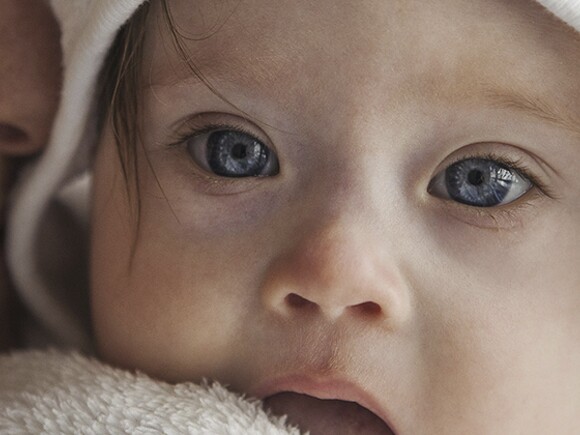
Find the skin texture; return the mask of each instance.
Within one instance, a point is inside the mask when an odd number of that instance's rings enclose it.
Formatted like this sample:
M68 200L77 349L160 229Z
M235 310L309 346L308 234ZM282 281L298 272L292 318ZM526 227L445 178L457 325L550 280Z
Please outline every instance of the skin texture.
M92 260L92 298L95 332L100 353L106 360L172 381L215 378L238 390L261 396L277 393L278 377L291 378L280 390L302 391L320 397L335 394L345 401L352 390L336 385L354 384L378 403L375 409L398 434L577 433L580 422L580 175L579 95L580 43L576 35L532 2L516 0L357 1L321 0L223 2L172 0L169 4L193 61L230 105L197 81L174 49L157 3L153 5L143 67L145 73L143 144L138 146L139 226L125 186L110 127L105 127L95 166ZM459 159L493 153L518 162L541 184L511 204L485 209L463 205L427 192L431 178ZM277 152L281 173L272 177L230 180L212 175L197 165L179 138L207 124L230 124L249 131Z
M47 142L51 125L57 106L61 81L61 55L59 42L60 36L59 28L46 0L3 0L0 4L0 60L0 140L0 224L3 228L5 197L15 174L15 162L7 157L29 155L41 149ZM5 276L4 260L0 257L0 349L8 344L10 327L10 298Z

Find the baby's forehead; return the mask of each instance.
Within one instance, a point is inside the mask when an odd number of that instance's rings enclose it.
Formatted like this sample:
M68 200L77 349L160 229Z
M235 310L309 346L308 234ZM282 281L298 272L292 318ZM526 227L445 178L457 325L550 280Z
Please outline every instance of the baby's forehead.
M291 39L285 39L290 48L296 38L304 37L315 42L327 42L334 41L352 45L345 49L364 49L365 38L370 43L377 29L395 38L403 34L421 39L425 29L432 30L430 37L436 40L444 33L451 37L460 35L463 40L480 39L494 40L508 29L509 33L519 39L533 38L534 42L553 41L574 46L580 42L580 36L577 31L563 22L534 0L434 0L427 3L419 0L361 0L354 4L345 0L321 0L314 2L303 0L269 2L265 0L247 0L243 2L200 0L162 0L167 4L178 32L192 42L210 42L220 35L235 39L236 44L246 44L259 43L265 39L276 40L291 35ZM163 13L157 1L156 14Z
M536 97L551 102L535 106L558 106L580 112L578 79L580 64L580 38L576 32L557 19L540 5L530 0L466 0L406 1L363 0L355 4L342 0L321 0L313 3L306 0L270 2L266 0L248 0L242 3L199 1L194 9L188 0L169 0L174 26L182 37L186 53L206 79L214 83L229 84L267 94L280 100L319 95L325 87L333 87L335 93L365 82L366 88L360 98L374 98L378 95L406 99L435 100L448 103L495 95L500 102L505 94L518 94L518 106L532 105ZM153 39L153 48L148 49L152 84L162 86L198 80L170 44L169 30L161 26L164 37Z
M200 67L211 67L221 57L251 67L263 62L280 63L284 60L299 61L307 57L317 56L315 61L332 60L339 62L342 56L361 56L379 47L378 57L386 57L396 60L408 50L429 58L427 50L438 48L442 51L478 50L478 57L487 52L501 52L512 46L525 50L525 55L532 57L543 55L542 48L580 59L580 35L532 0L435 0L427 3L416 1L361 0L354 5L344 0L320 0L314 3L304 0L269 2L265 0L247 0L243 2L219 2L201 0L194 3L189 0L167 0L173 22L173 26L195 58ZM158 26L159 20L152 20L154 26L153 33L168 33L167 26ZM243 68L230 68L231 72L243 73ZM157 2L156 15L162 15L162 10Z

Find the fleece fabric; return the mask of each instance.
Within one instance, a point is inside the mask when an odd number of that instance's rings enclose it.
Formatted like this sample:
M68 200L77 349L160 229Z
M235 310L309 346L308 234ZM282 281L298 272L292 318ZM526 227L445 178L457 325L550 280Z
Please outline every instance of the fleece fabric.
M91 178L87 171L89 154L96 140L94 109L97 77L107 52L117 32L143 2L142 0L50 0L62 29L62 42L64 58L64 83L61 102L48 147L40 160L23 177L15 192L8 224L8 263L16 288L33 320L43 334L41 342L87 350L91 347L86 288L86 244L88 205ZM580 30L580 0L537 0L544 6L575 29Z
M0 433L7 435L40 434L74 435L133 434L201 434L232 435L243 434L300 435L299 430L285 424L285 418L272 416L262 408L260 402L231 392L218 383L186 383L174 385L152 379L142 374L116 369L75 353L61 353L54 351L41 352L24 352L0 356Z

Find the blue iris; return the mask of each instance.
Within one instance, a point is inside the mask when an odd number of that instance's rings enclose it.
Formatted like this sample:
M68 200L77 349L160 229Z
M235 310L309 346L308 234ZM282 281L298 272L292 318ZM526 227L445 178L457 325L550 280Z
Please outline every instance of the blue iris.
M270 149L261 142L252 136L242 132L231 130L220 130L210 134L207 141L207 159L209 166L214 173L220 176L229 177L248 177L261 175L266 167L270 159Z
M478 158L469 158L456 163L448 167L445 172L445 183L449 196L454 200L461 203L473 206L482 207L491 207L496 206L502 203L508 194L517 175L514 170L496 161Z

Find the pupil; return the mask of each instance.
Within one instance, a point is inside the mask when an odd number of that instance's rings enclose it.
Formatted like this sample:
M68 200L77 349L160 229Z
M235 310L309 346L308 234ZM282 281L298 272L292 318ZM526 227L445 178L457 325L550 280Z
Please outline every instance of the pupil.
M469 183L475 186L477 186L481 185L484 181L484 176L482 171L478 170L471 170L468 175L468 179Z
M235 159L239 160L244 159L247 157L247 148L244 144L238 143L237 142L232 149L232 155Z

